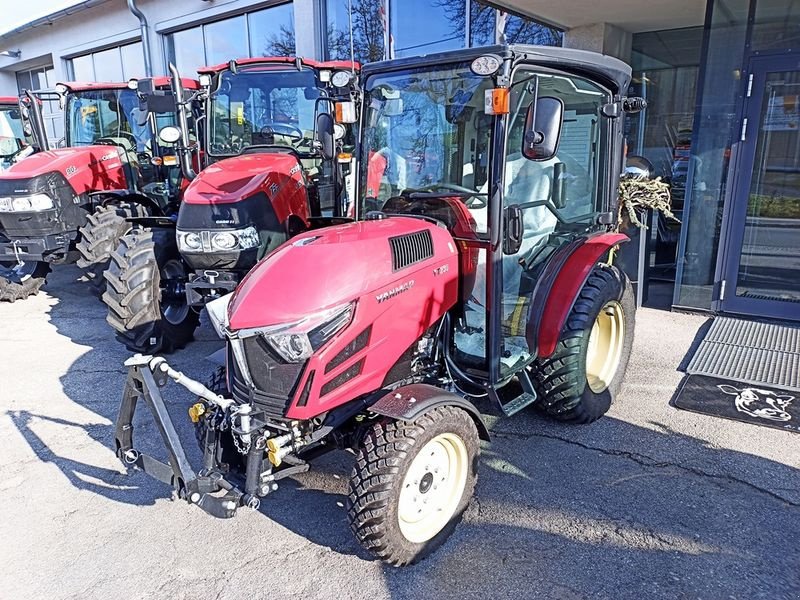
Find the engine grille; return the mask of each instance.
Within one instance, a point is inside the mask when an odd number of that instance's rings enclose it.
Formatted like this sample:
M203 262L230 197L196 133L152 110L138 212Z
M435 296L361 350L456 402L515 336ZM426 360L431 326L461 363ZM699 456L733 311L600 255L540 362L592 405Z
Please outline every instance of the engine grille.
M349 381L360 374L363 368L365 359L362 358L350 367L322 386L320 395L324 396L328 394L345 383Z
M353 355L367 346L371 334L372 326L371 324L355 338L350 342L336 355L335 355L325 367L324 372L327 374L343 363Z
M260 336L252 336L241 341L247 370L254 385L249 385L245 374L234 353L230 343L228 349L228 361L230 377L229 385L235 400L241 403L251 402L271 417L282 418L289 406L306 363L287 363L280 358Z
M433 257L433 245L431 233L427 230L389 238L392 256L392 265L394 272L404 268L427 259Z

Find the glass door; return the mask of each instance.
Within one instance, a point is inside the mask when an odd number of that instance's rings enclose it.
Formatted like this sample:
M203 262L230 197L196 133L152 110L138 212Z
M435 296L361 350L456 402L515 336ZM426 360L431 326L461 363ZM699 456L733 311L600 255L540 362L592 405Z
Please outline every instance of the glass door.
M772 56L752 58L748 78L747 97L741 131L741 148L737 171L738 176L729 228L729 243L720 305L723 311L767 317L800 320L800 56Z

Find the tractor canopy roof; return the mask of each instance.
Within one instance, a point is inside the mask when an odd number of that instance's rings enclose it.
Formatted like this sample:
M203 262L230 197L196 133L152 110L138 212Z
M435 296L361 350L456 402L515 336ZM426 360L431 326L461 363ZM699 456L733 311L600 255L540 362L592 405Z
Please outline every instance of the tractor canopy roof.
M344 69L348 70L352 68L360 69L360 65L358 62L352 63L349 61L318 61L310 59L295 57L255 57L238 59L234 61L237 66L241 66L261 64L286 65L298 64L315 69L329 69L331 70ZM229 69L229 63L223 63L213 66L208 66L197 69L199 74L213 74Z
M0 105L12 105L16 106L19 102L19 98L12 96L0 96Z
M64 85L70 92L76 92L98 90L121 89L128 89L129 85L127 81L125 82L60 82L59 85ZM151 78L155 87L166 89L170 88L170 77L155 77ZM182 82L184 89L199 89L199 84L195 79L183 78Z
M519 45L499 45L465 49L372 63L364 66L363 73L365 78L375 73L415 67L466 61L470 61L482 55L491 54L501 56L510 56L517 60L525 60L531 63L584 76L601 82L616 92L624 93L629 85L631 76L631 67L622 61L613 57L589 51L547 46Z

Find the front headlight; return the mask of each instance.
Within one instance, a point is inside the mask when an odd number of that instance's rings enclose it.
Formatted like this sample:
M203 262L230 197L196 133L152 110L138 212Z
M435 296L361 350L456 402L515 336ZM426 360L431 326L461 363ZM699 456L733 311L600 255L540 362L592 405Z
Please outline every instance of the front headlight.
M35 212L47 210L54 208L54 203L51 197L46 194L39 193L25 196L0 197L0 212Z
M258 232L255 227L251 226L243 229L226 231L177 231L177 238L179 250L186 253L215 252L227 252L245 250L259 246L259 239Z
M297 322L262 328L249 329L238 332L238 338L248 337L252 335L261 335L280 356L288 362L300 362L306 360L318 349L349 324L352 318L355 307L355 301L313 314Z

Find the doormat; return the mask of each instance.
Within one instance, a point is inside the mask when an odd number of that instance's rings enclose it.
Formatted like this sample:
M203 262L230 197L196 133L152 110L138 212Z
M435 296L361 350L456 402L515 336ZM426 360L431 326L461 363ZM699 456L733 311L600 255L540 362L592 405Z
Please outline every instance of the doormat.
M675 407L689 411L800 433L800 394L796 391L781 389L760 384L753 385L725 379L700 375L689 375L684 378L672 402Z

